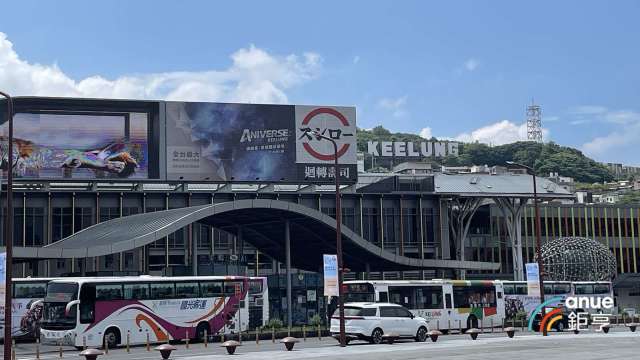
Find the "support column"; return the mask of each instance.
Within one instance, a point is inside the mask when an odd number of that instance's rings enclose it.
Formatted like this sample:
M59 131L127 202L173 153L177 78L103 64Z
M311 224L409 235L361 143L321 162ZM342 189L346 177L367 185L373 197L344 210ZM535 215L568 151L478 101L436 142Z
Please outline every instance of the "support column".
M503 214L507 227L509 237L511 241L513 268L514 280L519 281L524 280L524 268L522 250L522 231L521 227L522 215L526 205L527 199L505 198L495 198L494 200L497 206Z
M192 275L194 276L198 276L198 240L200 236L200 224L192 224L194 225L190 226L192 251ZM196 230L197 227L198 231L198 236L194 236L194 234Z
M286 283L287 307L287 323L288 327L292 327L292 293L291 270L291 255L290 232L290 224L289 220L285 220L285 242L286 264L286 275L287 279Z

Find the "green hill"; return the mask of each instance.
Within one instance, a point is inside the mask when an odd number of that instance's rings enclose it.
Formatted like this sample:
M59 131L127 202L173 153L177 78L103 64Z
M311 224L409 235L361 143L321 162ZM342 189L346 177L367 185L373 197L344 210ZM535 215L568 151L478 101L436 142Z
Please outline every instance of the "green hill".
M547 176L552 172L556 172L560 175L572 177L578 182L591 183L614 180L614 176L605 166L587 157L580 151L571 147L561 146L552 142L546 143L539 143L528 141L521 141L498 146L491 146L481 143L461 143L458 157L449 156L435 162L442 164L452 166L487 165L491 166L498 165L504 166L507 161L512 161L533 167L540 176ZM368 141L425 141L419 135L406 133L392 133L381 126L368 130L358 129L358 150L366 153ZM437 141L433 138L429 140Z

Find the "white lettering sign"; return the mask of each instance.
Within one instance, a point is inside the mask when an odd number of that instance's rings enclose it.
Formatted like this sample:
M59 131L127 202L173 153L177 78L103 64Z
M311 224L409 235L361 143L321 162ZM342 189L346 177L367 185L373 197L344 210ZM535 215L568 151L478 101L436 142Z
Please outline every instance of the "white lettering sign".
M367 141L367 153L375 157L430 157L459 156L459 143L455 142L418 142L420 143L396 141L394 142L388 141Z

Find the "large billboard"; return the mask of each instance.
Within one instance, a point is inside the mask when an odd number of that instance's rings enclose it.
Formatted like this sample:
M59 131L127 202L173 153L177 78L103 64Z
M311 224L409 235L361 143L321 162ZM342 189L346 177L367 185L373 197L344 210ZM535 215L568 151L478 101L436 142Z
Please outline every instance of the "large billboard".
M144 113L112 113L38 112L36 113L17 113L14 117L14 174L15 178L62 179L97 179L102 178L125 179L148 179L148 115ZM4 122L0 127L0 168L4 177L8 168L8 122Z
M166 102L167 180L205 181L238 181L253 182L257 181L303 183L331 183L335 181L334 156L333 145L327 140L318 138L312 133L316 131L336 141L338 146L339 175L342 183L353 183L357 180L356 159L356 140L355 107L324 107L310 106Z

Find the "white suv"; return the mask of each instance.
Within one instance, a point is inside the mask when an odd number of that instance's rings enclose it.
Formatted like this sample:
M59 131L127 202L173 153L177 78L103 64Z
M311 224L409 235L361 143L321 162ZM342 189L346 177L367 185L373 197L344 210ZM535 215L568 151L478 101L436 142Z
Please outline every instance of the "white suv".
M354 303L345 303L345 332L347 335L347 341L354 339L366 340L374 344L382 343L384 334L394 334L401 338L413 338L417 341L422 342L426 340L429 329L428 324L425 319L419 317L415 317L409 310L400 305L388 303ZM337 308L332 317L330 331L333 337L339 337L339 311Z

